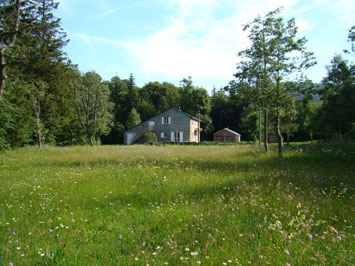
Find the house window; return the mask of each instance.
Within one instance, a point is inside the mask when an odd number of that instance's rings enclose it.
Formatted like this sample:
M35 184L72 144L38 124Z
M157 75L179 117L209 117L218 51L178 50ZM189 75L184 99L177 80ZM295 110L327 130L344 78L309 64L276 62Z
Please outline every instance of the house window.
M173 142L183 142L184 140L183 136L183 132L182 132L174 131L176 132L171 132L171 139L169 139Z
M175 132L174 141L176 142L180 142L180 132Z
M163 138L167 138L168 136L166 132L161 132L161 136L162 140Z
M171 117L162 117L162 125L170 125L171 123Z
M149 121L149 131L154 131L155 121Z

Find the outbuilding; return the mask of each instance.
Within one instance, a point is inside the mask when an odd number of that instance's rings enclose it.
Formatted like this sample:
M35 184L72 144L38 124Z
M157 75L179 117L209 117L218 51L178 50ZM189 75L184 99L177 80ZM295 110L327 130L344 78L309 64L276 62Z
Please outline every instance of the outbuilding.
M226 128L220 130L212 135L214 135L214 141L219 142L240 142L241 138L241 135L238 133L230 129Z

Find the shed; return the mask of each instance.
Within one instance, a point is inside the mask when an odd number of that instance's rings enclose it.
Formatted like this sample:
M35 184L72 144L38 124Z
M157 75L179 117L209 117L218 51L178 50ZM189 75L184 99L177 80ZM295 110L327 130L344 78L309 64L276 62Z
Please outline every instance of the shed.
M230 129L226 128L220 130L212 135L214 135L214 141L227 142L240 142L241 138L241 135L238 133Z

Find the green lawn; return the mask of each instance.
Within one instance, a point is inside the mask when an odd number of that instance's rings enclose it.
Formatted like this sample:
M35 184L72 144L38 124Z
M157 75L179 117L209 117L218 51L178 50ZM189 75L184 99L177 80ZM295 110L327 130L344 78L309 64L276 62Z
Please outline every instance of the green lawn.
M246 145L228 146L108 146L86 147L45 147L41 150L31 147L0 153L0 265L116 265L305 265L355 265L355 144L341 145L294 145L285 150L285 159L280 162L275 149L266 154L255 147Z

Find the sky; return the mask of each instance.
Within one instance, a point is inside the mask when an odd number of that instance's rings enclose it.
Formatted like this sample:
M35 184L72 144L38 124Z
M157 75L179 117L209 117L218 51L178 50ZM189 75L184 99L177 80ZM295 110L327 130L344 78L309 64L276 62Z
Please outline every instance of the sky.
M326 74L326 69L335 54L343 54L343 49L349 49L350 45L347 41L348 30L355 24L355 6L353 0L250 0L246 1L230 0L59 0L60 4L55 14L62 21L62 27L70 41L64 50L72 62L78 65L81 72L95 71L105 80L109 80L116 75L125 80L132 72L139 87L151 81L168 82L178 85L183 78L192 77L193 84L210 90L214 87L218 89L227 85L236 71L236 65L240 60L236 54L250 46L247 33L243 31L243 25L251 21L259 15L263 16L279 7L283 7L282 16L287 20L294 17L299 30L297 37L305 37L308 41L306 45L308 51L313 51L317 59L317 65L305 71L306 76L318 83ZM355 61L353 56L350 60Z

